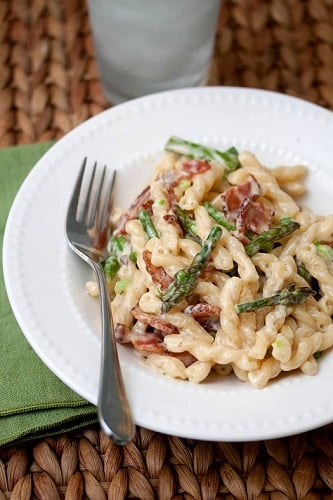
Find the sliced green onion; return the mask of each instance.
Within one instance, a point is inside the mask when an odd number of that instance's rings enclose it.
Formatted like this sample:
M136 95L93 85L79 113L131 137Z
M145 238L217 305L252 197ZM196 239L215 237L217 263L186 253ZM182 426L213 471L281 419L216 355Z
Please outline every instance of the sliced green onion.
M190 184L192 184L190 180L186 179L183 180L179 182L179 187L184 191L192 185Z
M126 290L130 283L130 281L126 279L125 279L118 281L115 285L114 290L116 294L120 294L124 292Z

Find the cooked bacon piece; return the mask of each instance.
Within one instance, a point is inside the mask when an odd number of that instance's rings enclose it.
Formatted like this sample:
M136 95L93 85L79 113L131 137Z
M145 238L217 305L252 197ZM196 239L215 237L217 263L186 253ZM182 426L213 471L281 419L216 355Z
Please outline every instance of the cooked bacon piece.
M215 316L219 316L221 310L220 307L211 304L205 303L198 303L196 304L187 306L184 310L184 313L193 316L194 318L198 318Z
M133 333L131 337L131 341L134 347L139 351L150 353L166 353L166 348L161 337L153 332L144 332L146 333L137 334Z
M151 198L144 202L138 209L138 213L140 209L145 209L151 217L152 214L153 216L152 204L153 206L153 201ZM136 215L137 217L137 214Z
M244 199L238 211L236 222L236 227L238 232L244 234L246 230L250 230L257 234L259 234L265 231L269 230L273 214L273 211L268 207L256 201L248 199Z
M115 335L117 343L122 344L131 343L137 350L142 351L149 352L162 353L166 352L166 349L163 340L162 334L158 334L157 332L152 332L136 333L132 331L129 327L118 322L115 326Z
M210 164L207 160L203 159L189 159L182 164L182 168L192 177L195 175L200 174L210 169L211 168Z
M172 278L168 275L163 267L154 266L151 262L151 252L147 250L143 250L143 259L145 263L147 271L151 276L154 283L159 284L163 290L168 288L172 281Z
M254 176L249 174L246 182L229 188L222 196L222 200L223 208L227 218L232 222L236 222L237 231L235 235L246 244L248 241L244 237L244 233L248 230L258 234L269 229L273 214L272 210L256 200L260 194L260 187Z
M115 229L113 233L114 236L118 236L126 233L125 228L127 222L136 218L140 209L143 208L149 209L152 204L150 188L149 184L136 198L127 211L121 216Z
M114 328L115 336L117 342L121 344L130 343L131 341L131 329L127 326L121 323L117 323Z
M163 191L164 191L170 208L173 209L174 207L177 203L176 195L174 189L174 185L171 183L166 182L164 178L163 179Z
M184 313L193 316L196 320L206 331L210 333L215 332L219 329L220 325L220 314L221 310L220 307L211 304L205 303L199 303L187 306L184 311Z
M203 173L211 168L210 163L206 160L194 159L190 159L182 162L181 168L175 169L171 169L164 172L157 178L161 178L163 183L167 186L173 187L178 185L180 181L188 179L192 179L195 175Z
M197 360L193 355L186 351L185 352L177 353L173 353L169 352L169 355L180 360L185 366L186 367L190 366L192 364Z
M164 319L160 316L142 311L140 307L137 305L131 311L134 318L143 323L149 325L155 329L158 330L164 334L174 334L178 333L178 328L173 325L169 322Z
M176 215L171 213L170 213L163 215L163 219L168 223L171 224L175 224L179 225L177 219Z
M246 182L233 186L232 186L225 191L222 196L222 201L224 210L227 216L231 221L235 221L240 207L243 201L246 199L252 200L253 198L255 199L259 196L260 192L260 187L255 177L250 174Z

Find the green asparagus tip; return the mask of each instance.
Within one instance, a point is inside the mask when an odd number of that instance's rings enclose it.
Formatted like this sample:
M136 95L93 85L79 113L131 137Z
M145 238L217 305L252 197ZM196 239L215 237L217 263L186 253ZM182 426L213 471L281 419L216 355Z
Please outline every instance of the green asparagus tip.
M224 214L208 202L204 202L204 206L206 209L208 213L215 221L216 222L225 228L229 231L235 231L237 227L232 224L225 218Z
M176 136L171 136L165 146L165 150L176 153L180 155L196 159L205 159L209 161L216 161L219 163L223 164L227 171L230 172L239 168L240 167L238 150L234 147L232 147L223 152L213 148L208 147L204 145L188 141Z
M210 256L214 249L222 233L222 229L218 226L214 226L211 230L200 251L195 256L191 264L187 267L178 271L175 275L173 281L161 296L162 304L161 312L165 313L184 299L192 294L201 273L204 269Z
M189 238L201 245L202 245L202 243L201 239L196 233L196 227L194 219L189 215L182 209L177 204L174 209L178 222L180 225L184 233L185 237Z
M288 217L287 217L280 220L280 223L276 226L268 230L263 232L249 243L245 246L245 250L248 256L252 257L259 252L268 252L272 250L275 243L289 235L300 227L300 224Z
M286 287L276 294L272 296L255 300L250 302L237 304L234 306L237 313L248 312L254 311L264 307L277 305L279 304L287 306L295 304L300 304L304 303L306 299L310 296L314 296L316 292L309 287L298 287L297 289L294 283L290 283Z
M148 239L155 238L153 237L160 238L159 237L158 233L150 216L147 210L143 209L141 209L138 213L138 218L140 221L148 238Z

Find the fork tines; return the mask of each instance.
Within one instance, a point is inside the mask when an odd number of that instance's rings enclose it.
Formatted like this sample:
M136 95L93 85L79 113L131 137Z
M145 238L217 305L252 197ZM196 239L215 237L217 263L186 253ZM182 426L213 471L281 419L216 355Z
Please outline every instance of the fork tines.
M94 227L99 231L103 230L108 223L112 201L111 196L116 174L114 170L110 180L108 178L106 166L98 170L96 161L88 174L87 161L87 157L85 157L82 164L74 191L74 195L76 199L76 205L78 209L76 215L77 220L82 221L89 227Z

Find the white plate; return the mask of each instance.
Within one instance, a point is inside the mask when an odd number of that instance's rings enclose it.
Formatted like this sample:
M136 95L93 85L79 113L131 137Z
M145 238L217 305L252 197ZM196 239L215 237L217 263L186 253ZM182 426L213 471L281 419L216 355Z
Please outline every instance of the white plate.
M86 294L84 285L91 272L67 247L64 235L64 222L68 202L79 167L85 155L118 170L117 203L126 207L150 178L154 158L159 154L171 134L224 149L232 145L255 152L262 161L268 165L304 163L309 166L308 186L311 191L307 201L316 212L328 214L332 209L333 173L333 114L319 107L294 98L269 92L249 89L208 87L167 92L135 100L112 108L80 125L56 144L41 158L20 189L10 213L4 239L4 272L9 298L16 317L26 337L39 356L67 385L96 405L99 370L100 347L98 302ZM166 378L141 365L132 351L120 346L119 351L127 390L136 424L158 431L179 436L210 440L243 441L290 435L326 424L333 420L333 399L330 395L333 372L333 354L328 354L321 360L319 373L315 376L291 374L272 383L259 391L233 378L196 385Z

